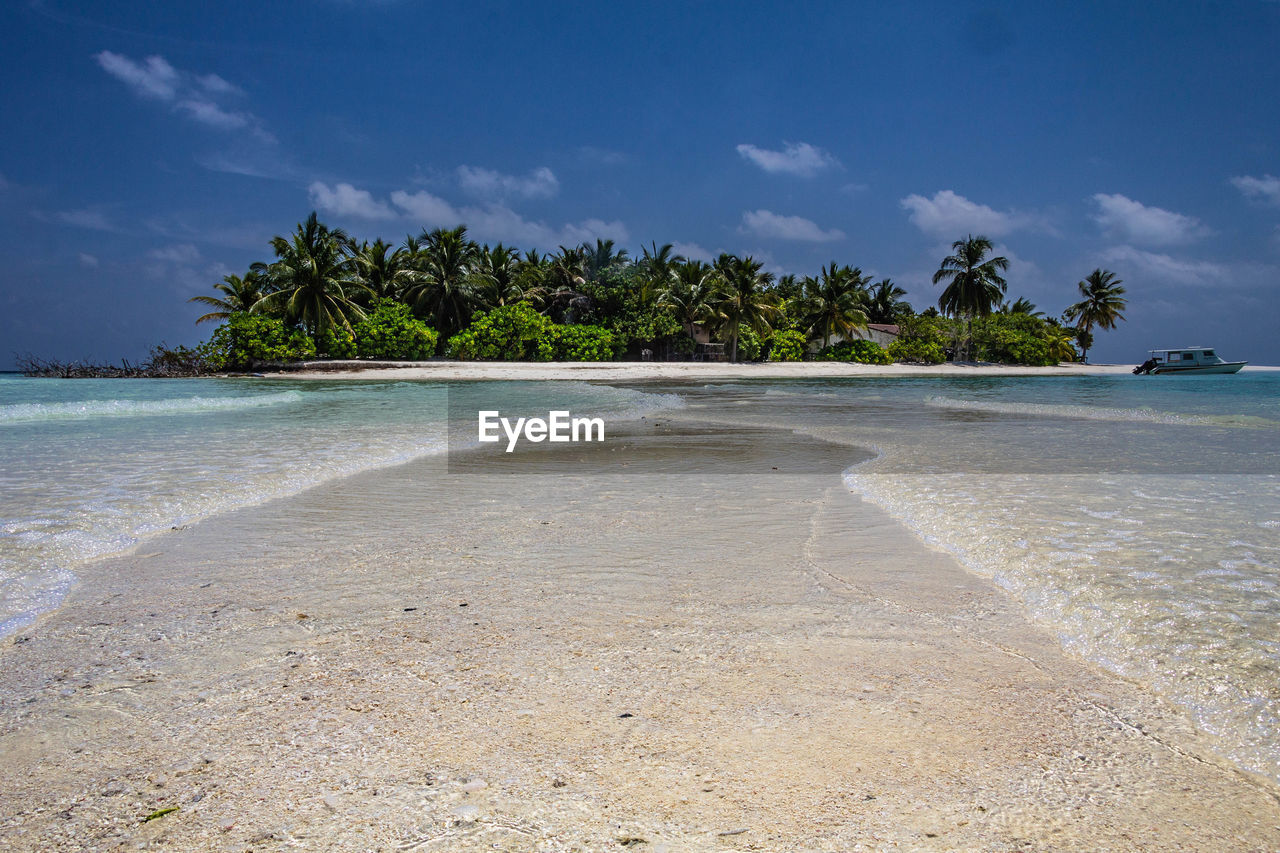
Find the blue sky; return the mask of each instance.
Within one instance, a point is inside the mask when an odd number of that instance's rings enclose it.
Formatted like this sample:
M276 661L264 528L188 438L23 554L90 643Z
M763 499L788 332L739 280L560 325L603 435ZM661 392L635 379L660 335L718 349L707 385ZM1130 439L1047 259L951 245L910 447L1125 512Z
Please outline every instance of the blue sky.
M1055 315L1075 299L1075 283L1097 266L1115 271L1130 291L1129 321L1097 338L1094 361L1138 362L1150 347L1205 344L1256 363L1280 363L1280 2L1164 3L439 3L408 0L314 0L305 3L123 4L31 0L0 9L0 222L0 367L14 352L108 360L140 357L153 342L193 343L208 335L187 298L271 255L266 242L318 209L323 220L369 240L466 222L477 239L543 249L605 236L636 252L642 244L671 242L688 255L752 253L778 272L812 273L832 259L901 284L918 310L937 301L930 277L953 240L983 232L1011 259L1010 290Z

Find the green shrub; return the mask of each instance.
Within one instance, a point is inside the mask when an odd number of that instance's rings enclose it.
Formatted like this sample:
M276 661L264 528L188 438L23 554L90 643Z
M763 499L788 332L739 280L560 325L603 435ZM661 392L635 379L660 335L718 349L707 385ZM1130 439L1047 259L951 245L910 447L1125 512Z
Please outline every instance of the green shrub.
M943 346L935 341L918 338L904 338L900 337L887 348L888 356L895 362L905 362L929 364L938 364L945 361L945 352Z
M807 343L805 335L799 331L791 330L781 330L774 333L771 343L769 355L769 361L802 361L805 352Z
M202 355L214 369L226 370L249 369L259 362L280 362L301 360L314 357L316 353L314 341L300 330L288 328L280 319L238 311L231 315L227 322L215 330L210 340L201 346Z
M558 361L611 361L616 357L615 344L617 339L613 333L599 326L581 325L552 325L549 330L554 352L554 359Z
M548 361L554 353L546 330L552 322L525 303L521 302L474 314L470 326L449 339L447 349L449 356L463 360L516 361Z
M607 361L615 358L620 338L608 330L598 326L582 325L559 325L537 312L528 303L518 303L475 314L470 326L450 339L447 348L449 356L464 360L541 361L559 360L578 361Z
M890 364L893 360L886 351L876 343L866 340L846 340L824 348L817 355L817 360L830 361L839 361L869 364Z
M974 320L972 324L972 347L975 358L982 361L1041 366L1057 365L1057 359L1050 354L1049 324L1039 318L1023 314L1005 315L994 315Z
M410 307L396 300L382 299L377 301L373 309L354 328L354 336L359 356L365 358L416 360L428 359L434 352L438 341L438 333L423 322L413 317Z
M331 326L314 336L316 353L322 357L345 359L354 358L357 354L357 344L352 332L341 326Z
M749 327L740 325L737 350L737 361L742 362L751 362L760 360L762 353L763 345L759 334Z

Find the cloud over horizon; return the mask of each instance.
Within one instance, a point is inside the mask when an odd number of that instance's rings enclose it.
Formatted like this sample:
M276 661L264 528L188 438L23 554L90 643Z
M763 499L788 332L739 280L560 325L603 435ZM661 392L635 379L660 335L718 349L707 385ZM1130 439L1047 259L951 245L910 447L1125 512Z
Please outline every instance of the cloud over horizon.
M1210 230L1194 217L1183 215L1157 207L1148 206L1120 194L1097 193L1091 198L1098 208L1092 217L1107 235L1127 243L1135 243L1153 246L1166 246L1186 244L1209 234Z
M908 220L926 235L952 240L962 238L965 234L981 235L991 238L1002 237L1029 223L1026 218L1012 212L1002 212L970 200L950 190L940 190L930 199L917 194L908 195L900 201L900 206L909 212Z
M828 242L843 239L846 235L838 229L824 230L813 221L802 217L781 215L765 209L744 212L742 218L742 230L761 237L770 237L785 240L808 242Z
M839 161L828 152L807 143L794 143L784 142L782 151L763 149L751 144L740 144L735 148L744 159L771 174L786 174L804 177L810 177L823 170L840 166Z
M559 191L559 182L550 168L544 166L534 169L526 176L508 175L486 168L463 165L456 169L461 188L469 194L486 199L500 199L512 196L530 199L554 197Z
M374 221L411 219L417 228L452 228L465 224L473 237L482 241L512 243L518 248L537 248L550 251L561 245L575 245L604 238L624 243L631 238L623 222L589 218L577 223L567 223L557 228L524 217L502 203L458 206L425 190L413 192L397 190L390 193L390 203L377 199L369 192L344 182L331 186L316 180L309 188L310 199L318 209L330 214Z

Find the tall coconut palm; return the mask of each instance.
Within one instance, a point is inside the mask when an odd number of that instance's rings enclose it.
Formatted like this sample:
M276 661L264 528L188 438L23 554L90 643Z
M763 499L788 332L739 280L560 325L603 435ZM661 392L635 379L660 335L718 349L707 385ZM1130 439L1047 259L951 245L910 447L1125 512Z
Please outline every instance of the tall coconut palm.
M770 321L777 315L777 296L768 290L773 281L773 274L763 271L762 263L750 257L741 258L728 254L721 254L714 264L717 275L717 289L712 298L711 306L730 345L730 360L736 362L740 329L744 326L761 333L768 330Z
M475 288L483 303L489 306L500 306L519 300L523 295L523 290L518 283L520 260L519 252L500 243L491 248L487 245L483 246L478 255L472 272Z
M300 322L309 334L315 335L334 325L350 328L351 320L363 318L364 312L354 300L367 291L361 282L349 250L351 241L342 229L331 229L319 222L313 211L305 223L299 225L291 237L275 236L270 243L278 258L266 268L265 275L273 291L253 304L253 312L280 312L288 322Z
M373 299L397 299L420 280L420 275L413 265L413 254L405 247L395 248L378 238L372 245L364 241L353 254L356 271Z
M833 261L821 269L818 278L806 277L803 281L801 308L811 338L822 338L824 348L830 345L833 334L846 335L854 329L865 329L868 319L863 307L867 300L866 285L870 279L859 269L847 265L839 266Z
M259 271L251 269L243 278L235 275L226 275L222 282L214 284L213 288L223 294L222 298L204 295L193 296L188 301L197 303L217 309L196 319L196 324L208 321L228 319L232 313L247 312L264 296L264 282Z
M946 314L964 319L966 323L965 348L967 358L972 318L979 316L988 316L1007 290L1007 283L1001 274L1008 269L1009 261L1004 256L986 257L995 247L987 237L969 235L967 239L955 241L952 245L953 253L942 260L939 270L933 275L933 284L948 282L939 300L939 308Z
M1092 330L1095 325L1104 330L1115 329L1116 323L1125 319L1122 312L1127 306L1127 301L1124 297L1126 290L1113 272L1096 269L1084 280L1077 283L1082 300L1066 309L1065 317L1076 324L1081 333L1082 361L1087 362L1087 353L1092 341Z
M868 302L865 308L869 322L888 324L896 323L901 315L911 309L902 302L902 297L906 296L906 291L892 282L890 278L885 278L870 288Z
M694 326L708 318L709 304L716 290L718 279L715 269L702 261L688 260L676 265L674 277L665 290L658 295L657 304L670 310L691 336Z
M465 327L480 303L471 277L472 267L479 253L479 246L467 237L465 225L452 229L438 228L420 235L420 247L412 262L420 277L403 296L419 316L427 318L442 335L447 337Z
M640 286L639 297L642 306L647 306L660 294L669 287L676 274L676 266L685 259L673 253L673 245L669 243L658 247L655 241L649 248L643 248L643 253L637 264L639 273L638 279Z

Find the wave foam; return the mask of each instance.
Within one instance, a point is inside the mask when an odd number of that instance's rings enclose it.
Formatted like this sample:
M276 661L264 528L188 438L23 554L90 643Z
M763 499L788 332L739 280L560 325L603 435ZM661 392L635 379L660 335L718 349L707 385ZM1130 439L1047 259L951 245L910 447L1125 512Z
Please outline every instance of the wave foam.
M44 403L23 403L0 406L0 426L5 424L88 419L102 417L123 417L201 413L292 404L303 401L303 394L298 391L281 392L237 397L202 397L198 396L152 400L111 399Z

